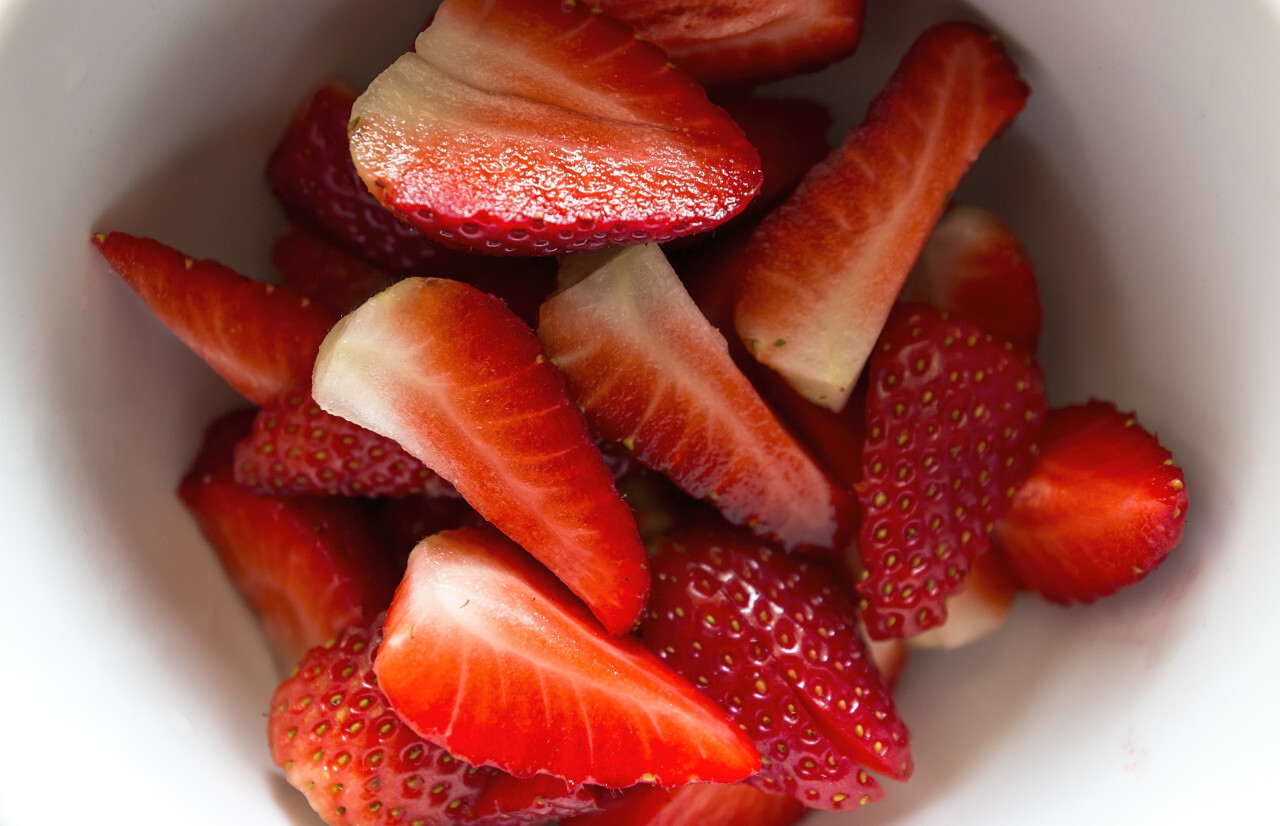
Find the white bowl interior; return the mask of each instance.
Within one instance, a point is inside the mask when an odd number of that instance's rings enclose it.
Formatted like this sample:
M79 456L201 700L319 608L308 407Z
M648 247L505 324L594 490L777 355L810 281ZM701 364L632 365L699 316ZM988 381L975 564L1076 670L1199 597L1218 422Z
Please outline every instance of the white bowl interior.
M1043 354L1055 404L1103 396L1137 411L1185 467L1192 500L1185 545L1142 586L1091 607L1067 611L1023 598L1004 632L965 651L916 656L903 681L900 704L914 730L917 778L856 818L863 824L1008 824L1245 822L1270 794L1264 774L1280 724L1268 591L1280 571L1271 530L1280 444L1270 423L1280 405L1274 326L1280 295L1273 273L1280 256L1280 6L1273 0L1174 5L1148 0L1057 3L869 0L867 41L855 58L825 75L781 85L831 102L841 128L855 124L903 50L927 22L956 15L984 20L1001 33L1036 91L1014 129L984 155L960 195L998 210L1021 235L1040 273L1047 316ZM239 403L103 266L87 242L92 230L126 229L265 277L269 244L283 221L261 180L265 157L306 92L331 73L362 82L407 46L431 3L371 4L353 0L34 2L0 2L0 181L0 262L7 320L0 327L0 420L9 428L4 484L13 570L0 579L0 647L7 659L0 704L9 711L0 759L0 824L78 823L85 808L63 802L69 777L97 823L314 823L301 798L280 780L266 754L263 715L276 675L250 618L172 493L209 418ZM851 817L822 815L813 824L854 822Z

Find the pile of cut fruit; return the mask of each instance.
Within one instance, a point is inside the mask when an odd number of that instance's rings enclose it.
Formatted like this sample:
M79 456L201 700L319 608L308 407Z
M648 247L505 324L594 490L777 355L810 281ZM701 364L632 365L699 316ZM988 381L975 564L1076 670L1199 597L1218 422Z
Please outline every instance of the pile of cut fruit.
M142 237L95 234L96 248L157 316L253 405L215 420L178 492L254 611L281 666L293 669L269 703L270 755L327 824L792 824L812 809L847 810L884 797L878 776L904 782L913 771L909 734L890 693L911 645L955 647L996 629L1022 590L1062 603L1091 601L1144 578L1180 540L1188 506L1183 474L1153 435L1105 401L1050 409L1035 352L1042 315L1034 273L1011 229L984 208L950 202L961 176L1023 108L1030 90L994 35L973 23L941 23L922 32L859 125L831 148L827 110L812 101L757 96L754 86L847 58L863 34L862 0L756 3L673 0L444 0L413 47L361 92L327 81L304 104L267 164L267 179L290 221L271 253L279 278L270 285Z

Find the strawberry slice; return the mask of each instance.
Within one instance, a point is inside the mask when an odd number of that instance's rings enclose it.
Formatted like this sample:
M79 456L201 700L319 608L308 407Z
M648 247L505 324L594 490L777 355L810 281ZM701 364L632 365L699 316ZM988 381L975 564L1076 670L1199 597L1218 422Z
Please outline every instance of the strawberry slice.
M754 773L761 764L748 738L714 706L631 637L610 637L556 579L496 530L461 530L428 537L414 552L384 626L385 638L374 663L379 685L403 719L423 737L474 764L494 766L519 777L542 773L581 783L623 788L641 781L675 785L701 780L733 782Z
M945 23L930 28L917 40L871 108L866 121L847 135L843 144L811 172L789 200L764 219L744 256L735 306L735 329L758 360L781 373L805 398L836 411L843 407L912 265L956 185L983 148L1022 108L1029 90L991 33L968 23Z
M620 634L630 629L642 609L649 585L644 552L632 514L618 494L579 408L570 400L561 375L546 359L533 332L497 299L461 283L438 279L406 279L341 320L325 341L315 365L313 395L323 409L397 441L452 485L483 516L542 561L591 607L607 628Z
M255 418L251 434L235 446L235 481L261 494L334 494L343 496L402 497L444 485L433 472L394 441L322 410L308 394L295 393L276 403L263 407Z
M954 649L973 643L990 635L1002 628L1011 611L1018 589L1018 584L1007 563L995 550L994 541L990 550L974 558L963 589L946 600L947 619L943 624L910 638L909 646L919 648Z
M1157 567L1181 539L1189 503L1183 470L1174 464L1170 452L1159 444L1157 437L1140 426L1132 414L1119 411L1112 403L1094 400L1086 404L1054 410L1048 415L1039 462L1013 498L1011 507L996 524L995 543L1023 586L1059 603L1089 602L1137 582Z
M369 298L398 281L400 277L378 268L357 257L350 255L297 224L290 223L286 232L273 244L271 253L272 263L284 282L337 316L349 313Z
M1009 226L991 212L972 205L954 205L944 215L927 240L901 294L901 300L929 304L938 309L973 322L995 336L1012 341L1033 352L1036 348L1042 321L1042 311L1035 274L1022 245Z
M761 157L762 181L760 191L743 214L755 214L772 208L795 188L810 169L826 157L832 148L827 135L832 123L831 113L824 105L810 100L735 95L715 101L742 127L747 138L757 149Z
M207 363L235 389L255 404L267 404L294 390L307 387L317 349L336 318L293 289L252 280L213 260L195 260L172 248L149 239L114 232L94 235L91 239L114 272L118 273L168 329Z
M764 792L745 784L716 784L700 783L669 789L645 785L602 796L602 811L564 820L561 826L791 826L799 821L807 811L805 806L793 798Z
M208 429L202 449L179 486L178 494L217 553L228 575L256 613L278 664L283 668L292 667L310 647L321 644L351 624L366 622L389 606L398 578L366 518L354 502L303 497L262 497L235 483L232 473L232 447L248 433L254 411L243 411L221 418Z
M973 560L989 547L989 533L1032 468L1045 415L1042 380L1031 355L1011 344L998 342L971 323L949 319L924 305L901 305L890 318L869 366L864 477L856 490L865 512L859 545L865 569L857 588L863 599L863 618L873 639L914 636L946 619L945 599L960 590Z
M753 85L816 70L854 52L863 29L863 0L820 0L805 2L794 0L713 0L695 3L689 0L598 0L600 8L634 26L638 35L664 48L675 63L704 85Z
M789 548L804 546L831 549L848 537L842 532L856 516L852 498L833 484L778 421L731 360L724 339L702 316L657 246L645 245L573 259L573 267L591 271L589 276L544 303L538 332L596 433L631 450L640 461L666 475L691 496L709 500L731 523L750 526L760 535L775 537Z
M649 610L641 629L645 642L679 673L694 682L752 736L766 764L748 783L770 792L790 795L810 807L842 811L882 797L884 791L866 770L882 772L897 779L907 779L912 769L908 734L859 634L854 606L823 569L731 532L699 532L664 542L653 561L654 587Z
M479 0L445 0L414 48L378 77L354 105L350 149L360 175L382 203L431 237L459 248L495 254L555 254L635 241L662 241L708 229L737 214L760 188L759 156L734 122L689 77L671 67L663 50L634 37L630 28L583 3L524 0L490 3Z
M555 823L560 819L598 811L598 789L586 786L571 787L562 780L542 774L531 778L516 778L493 769L493 778L472 806L466 822L472 826L540 826Z

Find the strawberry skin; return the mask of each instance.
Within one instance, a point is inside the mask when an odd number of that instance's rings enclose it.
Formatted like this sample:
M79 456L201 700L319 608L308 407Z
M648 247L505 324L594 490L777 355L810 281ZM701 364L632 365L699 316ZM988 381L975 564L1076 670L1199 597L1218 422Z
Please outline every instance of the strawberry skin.
M272 263L283 282L327 309L336 317L349 313L369 298L396 282L400 278L347 253L297 224L290 223L286 232L273 245L271 253Z
M887 85L871 106L866 121L847 135L843 144L811 171L789 200L764 219L745 253L736 297L735 328L756 359L781 373L805 398L836 411L843 407L917 255L959 181L985 145L1022 109L1029 91L997 41L985 29L966 23L943 23L929 29L916 41Z
M664 48L674 62L703 85L754 85L821 68L854 52L863 29L863 0L709 0L700 3L687 0L599 0L600 8L632 25L638 35Z
M601 811L576 817L562 822L562 826L793 826L808 812L805 806L794 798L766 793L744 783L732 784L713 784L701 783L670 789L645 785L602 795Z
M1055 409L1049 414L1038 464L1014 497L1010 508L996 524L995 544L1023 586L1057 603L1089 602L1137 582L1156 568L1181 539L1189 503L1183 470L1173 463L1171 452L1161 446L1156 436L1142 428L1131 413L1121 412L1111 403L1094 400L1084 405Z
M883 791L867 770L882 772L896 779L907 779L912 769L908 735L858 633L855 608L824 569L732 533L703 531L664 542L653 562L654 588L642 633L647 645L726 710L756 742L766 765L749 783L766 791L793 796L807 806L833 810L851 809L882 796Z
M1046 411L1040 373L1031 355L1009 343L1000 343L971 323L949 319L925 305L901 305L890 318L869 365L864 477L855 490L865 510L859 546L865 570L857 589L862 596L864 621L873 639L912 636L942 623L946 616L945 599L960 590L973 560L989 547L989 533L1032 468Z
M452 485L483 516L545 564L584 600L610 630L621 634L631 628L642 609L649 585L645 555L631 511L619 496L580 410L569 397L560 373L548 362L533 332L497 299L465 284L440 279L406 279L371 300L336 325L317 358L312 393L322 409L395 440Z
M381 497L401 497L426 491L437 479L436 474L391 440L322 410L309 395L295 393L276 403L263 407L255 418L251 434L235 446L234 474L237 482L261 494L295 495L300 494Z
M827 549L838 547L855 512L852 498L832 483L774 416L730 358L724 338L703 317L656 245L642 245L575 259L574 263L593 272L543 305L538 335L597 434L631 450L642 463L664 474L690 495L710 501L730 521L777 539L790 548L805 546Z
M971 205L954 205L942 217L927 240L901 294L901 300L926 303L953 316L970 320L994 336L1014 342L1032 352L1036 349L1043 316L1035 273L1018 238L1002 220L987 210Z
M756 214L771 208L791 192L813 166L825 158L832 148L827 136L832 123L830 112L822 104L808 100L735 95L716 101L742 128L747 138L757 149L761 157L762 181L760 192L742 214Z
M212 260L196 260L156 241L115 232L94 235L92 240L109 265L135 291L157 318L236 390L256 404L267 404L294 390L307 387L318 347L336 318L293 289L251 280Z
M495 766L520 778L543 772L573 784L589 783L618 788L644 781L673 786L698 780L728 782L742 779L759 769L759 758L747 737L714 706L631 637L611 637L557 580L499 532L466 528L429 537L416 548L385 623L385 639L374 663L379 684L401 716L424 738L475 764Z
M354 502L329 499L260 496L236 483L232 474L232 447L249 432L253 411L241 411L218 420L209 429L199 455L179 485L178 495L218 554L226 572L258 616L269 646L282 669L292 667L310 647L323 643L348 625L367 621L388 607L398 578L365 516Z
M738 213L756 193L761 179L759 156L738 127L688 76L670 66L662 49L635 37L629 27L578 2L445 0L414 47L374 81L354 105L350 142L354 163L369 189L383 204L431 237L454 247L485 253L551 255L637 241L662 241L712 228Z

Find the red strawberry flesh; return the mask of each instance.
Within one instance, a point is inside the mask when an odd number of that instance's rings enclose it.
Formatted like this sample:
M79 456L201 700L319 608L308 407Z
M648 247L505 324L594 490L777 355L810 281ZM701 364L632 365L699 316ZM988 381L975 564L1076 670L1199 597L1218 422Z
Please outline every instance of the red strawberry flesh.
M616 793L603 793L601 811L565 820L561 826L791 826L800 820L808 809L794 798L764 792L744 783L732 784L703 784L688 785L672 789L642 785Z

